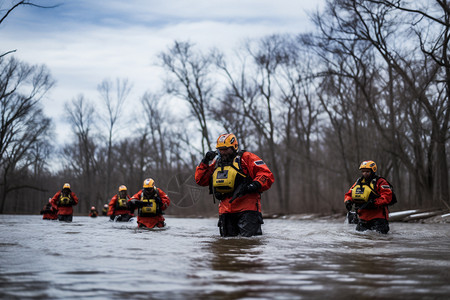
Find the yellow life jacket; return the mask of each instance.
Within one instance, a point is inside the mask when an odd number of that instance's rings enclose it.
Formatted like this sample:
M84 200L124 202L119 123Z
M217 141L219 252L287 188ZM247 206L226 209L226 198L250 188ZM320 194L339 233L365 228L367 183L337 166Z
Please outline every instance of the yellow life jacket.
M368 185L365 181L365 179L360 180L360 178L352 189L352 198L355 203L364 203L368 201L371 194L372 193L374 193L375 189L374 183L372 180Z
M157 201L155 198L151 199L145 199L143 194L142 192L141 199L141 200L144 204L145 205L138 210L139 216L146 217L151 217L156 216L161 214L161 211ZM154 196L158 196L157 194Z
M117 202L117 208L127 208L127 204L128 200L125 198L119 198Z
M66 196L62 196L61 194L58 204L60 206L68 206L72 205L70 204L71 200L70 202L71 198L70 195Z
M240 160L242 156L238 155L233 160L232 165L222 165L216 166L212 176L212 183L213 191L216 197L220 200L232 195L238 185L244 181L248 176L244 172L241 166Z

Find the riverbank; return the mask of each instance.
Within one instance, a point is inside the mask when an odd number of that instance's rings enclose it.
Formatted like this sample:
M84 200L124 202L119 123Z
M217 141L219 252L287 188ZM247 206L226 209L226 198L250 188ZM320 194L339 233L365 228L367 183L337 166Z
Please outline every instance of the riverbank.
M421 209L407 210L391 212L389 215L389 222L399 222L422 223L450 223L450 210L432 208L434 209ZM263 215L264 219L278 219L301 220L341 220L339 219L345 220L347 214L343 213L329 215L331 214L326 215L322 214L302 214L280 215L273 214L271 215Z

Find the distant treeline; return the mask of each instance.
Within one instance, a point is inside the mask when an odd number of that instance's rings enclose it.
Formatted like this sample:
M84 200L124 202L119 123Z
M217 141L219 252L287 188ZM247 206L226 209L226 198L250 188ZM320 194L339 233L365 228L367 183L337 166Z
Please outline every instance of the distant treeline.
M335 213L344 211L343 195L359 175L358 166L362 160L375 160L380 173L395 186L399 208L449 207L449 124L450 58L449 54L450 26L450 7L447 1L363 1L341 0L327 2L325 9L310 17L316 26L315 32L294 35L282 34L249 40L230 57L218 50L202 51L189 41L176 41L155 59L166 72L163 90L144 94L131 117L124 112L130 100L131 84L126 79L106 80L98 85L98 99L87 99L82 93L67 104L61 114L71 126L70 142L57 146L52 139L53 121L46 117L40 102L54 83L46 66L32 66L18 60L6 49L0 59L1 130L0 135L0 213L37 213L48 200L67 181L81 200L75 214L87 214L93 204L99 209L117 192L119 185L125 184L132 195L140 189L145 178L152 177L174 202L166 213L181 215L212 215L218 211L206 189L195 185L193 174L204 153L215 145L215 140L220 133L231 132L238 137L240 148L256 153L269 165L276 179L271 189L262 196L264 213Z

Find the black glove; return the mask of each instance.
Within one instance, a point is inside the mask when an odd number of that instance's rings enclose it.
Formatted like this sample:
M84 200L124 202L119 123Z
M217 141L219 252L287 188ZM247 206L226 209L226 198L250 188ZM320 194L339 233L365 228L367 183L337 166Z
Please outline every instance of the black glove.
M218 152L214 151L211 150L207 152L202 160L203 163L208 164L209 164L209 162L218 154L216 153Z
M114 221L115 217L116 216L112 215L110 216L110 220Z
M136 208L142 208L144 206L144 202L139 200L133 200L133 203Z
M369 198L369 199L365 205L365 208L368 209L372 209L376 208L375 201L376 198L372 197L371 198L372 194Z
M135 207L135 201L137 200L131 200L127 202L127 206L128 210L133 211L134 211Z
M261 184L257 181L252 181L252 182L247 184L242 187L239 193L241 195L243 195L258 192L261 187Z
M353 206L353 202L349 200L345 202L345 206L347 210L347 211L351 211L351 210Z
M238 192L234 194L234 196L230 199L229 203L232 203L235 199L244 195L247 194L259 192L260 187L261 189L261 184L257 181L253 181L250 183L248 183L243 186L242 187Z

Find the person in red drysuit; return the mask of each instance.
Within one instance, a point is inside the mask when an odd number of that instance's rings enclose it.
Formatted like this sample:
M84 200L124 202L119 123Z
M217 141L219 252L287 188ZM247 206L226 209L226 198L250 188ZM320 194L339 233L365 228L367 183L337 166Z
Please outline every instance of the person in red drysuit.
M161 189L156 187L153 179L149 178L144 180L143 189L138 192L130 198L129 205L130 210L138 209L138 215L137 219L138 227L144 227L148 228L161 227L165 227L165 219L163 216L163 212L170 206L170 199Z
M219 220L218 225L221 236L250 236L262 234L261 225L263 222L261 211L261 193L269 189L274 181L274 176L264 161L260 159L257 155L247 151L238 151L238 142L234 134L223 134L218 137L216 145L217 151L208 151L196 169L195 174L195 180L198 185L203 186L210 186L210 192L214 198L220 200L219 207Z
M376 175L377 167L376 163L373 161L363 161L359 168L361 171L362 176L356 181L344 196L344 202L348 211L351 211L353 205L355 205L356 212L358 216L356 230L359 231L374 230L380 233L387 234L389 230L389 213L387 205L391 203L393 197L393 193L390 184L383 178Z
M51 199L50 197L48 202L39 213L43 215L43 219L50 220L56 220L57 218L57 211L53 209L52 205L51 204Z
M130 211L128 207L128 202L130 198L128 194L127 187L124 185L120 185L119 188L118 193L112 197L109 203L109 207L107 215L110 216L111 221L124 222L128 222L130 218L134 216Z
M77 205L79 200L75 193L71 191L71 187L69 183L64 183L62 190L57 192L51 200L52 208L58 211L57 216L59 221L72 222L73 216L73 206Z

